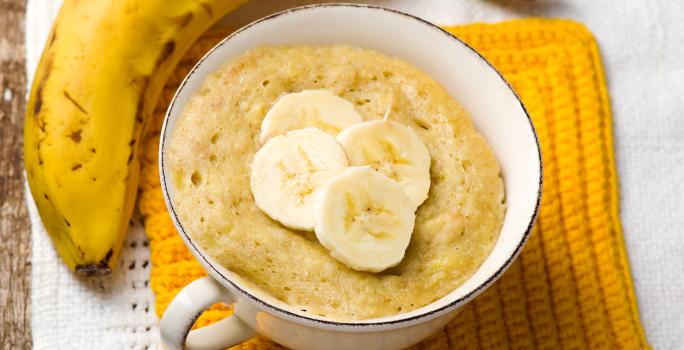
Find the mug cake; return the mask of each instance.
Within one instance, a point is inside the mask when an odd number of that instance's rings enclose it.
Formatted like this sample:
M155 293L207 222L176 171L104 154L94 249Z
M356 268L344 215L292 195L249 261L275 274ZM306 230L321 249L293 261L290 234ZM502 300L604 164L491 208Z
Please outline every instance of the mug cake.
M466 281L479 267L497 242L505 211L504 190L499 165L487 142L474 128L466 111L434 79L403 61L374 51L348 46L301 46L260 46L232 59L206 78L202 86L186 103L167 144L166 164L173 188L171 201L192 240L225 268L235 273L252 286L306 312L343 321L376 318L413 310L439 299Z

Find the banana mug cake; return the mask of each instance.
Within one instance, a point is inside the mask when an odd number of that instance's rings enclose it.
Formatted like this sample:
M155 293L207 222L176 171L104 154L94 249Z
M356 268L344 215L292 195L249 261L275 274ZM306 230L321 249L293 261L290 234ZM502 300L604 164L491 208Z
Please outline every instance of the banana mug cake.
M167 167L174 188L171 200L181 221L195 243L226 268L241 276L247 283L292 306L312 314L343 321L376 318L413 310L428 304L456 289L478 269L497 241L505 210L503 184L497 160L483 137L474 128L467 113L435 80L403 61L373 51L342 45L338 46L268 46L256 48L234 58L208 77L186 105L167 144Z

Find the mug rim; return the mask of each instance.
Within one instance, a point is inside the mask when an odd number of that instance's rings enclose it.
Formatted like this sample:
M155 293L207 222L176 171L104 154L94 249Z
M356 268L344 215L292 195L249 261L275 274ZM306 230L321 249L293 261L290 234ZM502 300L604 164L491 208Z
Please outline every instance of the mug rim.
M210 49L193 67L187 74L177 89L165 114L160 135L159 154L159 164L161 185L166 205L175 227L194 256L212 276L233 292L245 297L266 309L293 321L299 321L316 327L355 330L368 327L397 328L401 327L407 323L413 323L417 321L426 321L445 314L468 302L494 283L508 268L520 253L530 235L537 218L541 202L543 186L543 174L544 170L540 144L533 122L527 110L519 96L502 74L480 53L462 40L444 29L428 21L414 15L397 10L369 4L337 3L324 3L299 6L274 13L256 20L236 30L224 38ZM468 49L473 53L493 71L506 86L519 105L527 120L535 145L539 167L538 185L534 208L529 219L527 227L520 240L510 255L497 270L475 288L462 296L438 308L413 316L384 321L373 322L364 320L349 322L319 319L294 313L265 301L251 293L226 276L213 265L196 245L183 227L174 207L170 197L164 169L164 152L167 135L167 129L172 111L179 95L183 93L184 88L190 78L204 62L211 55L230 40L248 29L258 24L285 15L306 10L329 7L361 8L387 12L420 22ZM445 297L445 295L429 304L422 306L427 306Z

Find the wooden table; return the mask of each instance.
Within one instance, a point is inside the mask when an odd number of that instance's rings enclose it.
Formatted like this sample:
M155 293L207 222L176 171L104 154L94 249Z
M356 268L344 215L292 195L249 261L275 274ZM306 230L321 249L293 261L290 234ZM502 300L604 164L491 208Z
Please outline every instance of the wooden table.
M0 349L18 349L31 348L30 307L31 235L24 198L22 150L26 83L24 37L25 0L0 0Z

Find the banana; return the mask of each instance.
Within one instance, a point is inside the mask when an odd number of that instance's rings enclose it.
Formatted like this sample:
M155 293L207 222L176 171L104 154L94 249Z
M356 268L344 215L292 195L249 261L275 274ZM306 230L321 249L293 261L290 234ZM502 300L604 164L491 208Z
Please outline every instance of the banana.
M362 119L352 103L327 90L304 90L300 92L286 94L277 101L267 113L261 124L260 142L264 143L274 136L280 135L292 130L310 127L315 127L335 136L342 130L354 124L362 122Z
M367 166L348 167L343 172L329 180L321 189L317 196L314 207L315 234L320 243L329 250L332 256L351 268L362 271L379 272L396 265L402 260L412 234L415 218L415 205L397 182Z
M250 180L251 189L256 203L259 208L272 218L289 227L301 230L314 230L313 208L315 196L321 185L347 167L347 161L344 151L332 136L316 128L307 128L292 131L269 140L255 155L251 166L252 170Z
M415 132L408 127L396 122L384 119L365 122L353 125L341 131L337 136L337 140L343 147L351 166L367 165L398 182L412 201L416 208L422 204L427 197L430 186L430 171L431 159L428 151Z
M109 273L116 262L123 243L136 197L141 139L144 127L151 115L166 80L186 50L209 26L245 0L199 0L195 1L137 0L110 1L106 0L65 0L54 23L35 76L31 90L25 118L24 155L29 184L43 222L58 252L69 267L81 275L99 275Z

